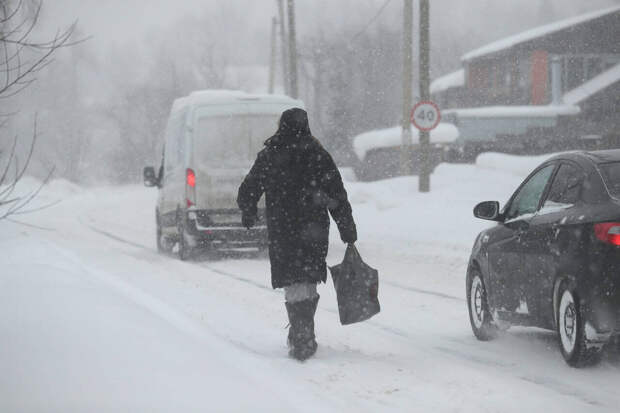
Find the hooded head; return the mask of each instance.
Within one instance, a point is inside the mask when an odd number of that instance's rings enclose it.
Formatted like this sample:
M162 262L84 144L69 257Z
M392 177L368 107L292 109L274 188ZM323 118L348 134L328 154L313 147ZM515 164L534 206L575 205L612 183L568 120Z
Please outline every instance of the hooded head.
M298 108L295 108L284 111L280 118L278 130L276 134L282 138L287 139L292 139L306 137L310 137L311 133L309 125L307 113L305 110Z

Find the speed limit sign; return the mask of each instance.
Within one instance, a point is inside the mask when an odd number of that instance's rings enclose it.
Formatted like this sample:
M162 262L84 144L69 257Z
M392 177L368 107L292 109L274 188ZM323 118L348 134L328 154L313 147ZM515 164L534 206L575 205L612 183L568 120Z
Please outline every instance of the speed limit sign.
M415 127L422 131L429 131L435 128L439 123L441 117L439 107L434 102L428 101L421 101L414 106L411 113L411 121Z

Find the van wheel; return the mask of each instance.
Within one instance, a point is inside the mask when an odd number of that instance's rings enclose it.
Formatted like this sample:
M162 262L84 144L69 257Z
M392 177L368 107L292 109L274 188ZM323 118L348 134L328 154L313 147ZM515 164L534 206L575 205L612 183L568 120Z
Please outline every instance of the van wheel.
M183 261L189 260L192 256L193 252L193 248L188 244L187 240L187 236L184 225L180 218L178 221L178 254L179 258Z
M169 253L173 250L174 243L169 241L163 234L160 221L159 214L156 214L156 239L157 251L160 253Z
M560 287L558 299L557 318L556 323L560 348L565 361L572 367L580 367L597 363L600 359L601 352L601 348L597 346L588 346L585 330L585 322L578 298L570 286L565 280Z
M268 258L269 256L269 244L267 242L259 244L258 251L258 256L261 258Z
M474 334L478 340L487 341L497 338L498 328L493 324L488 305L486 289L481 274L477 269L473 269L468 272L467 279L467 298L470 322Z

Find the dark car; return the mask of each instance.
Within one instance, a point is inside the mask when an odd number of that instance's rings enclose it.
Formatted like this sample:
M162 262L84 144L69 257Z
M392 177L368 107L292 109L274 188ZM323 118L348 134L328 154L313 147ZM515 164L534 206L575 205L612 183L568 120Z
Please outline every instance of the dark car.
M475 207L474 215L479 218L496 221L497 225L480 233L474 244L467 275L467 295L470 319L474 334L481 340L490 340L496 336L498 328L513 325L534 326L557 331L561 352L569 365L578 366L596 362L603 347L615 336L620 335L620 150L570 153L555 156L535 169L516 191L502 210L496 201L483 202Z

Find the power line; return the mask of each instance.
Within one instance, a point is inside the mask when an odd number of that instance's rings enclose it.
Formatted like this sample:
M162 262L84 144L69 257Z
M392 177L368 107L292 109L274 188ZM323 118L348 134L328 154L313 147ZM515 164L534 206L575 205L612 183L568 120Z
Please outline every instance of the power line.
M393 0L386 0L384 4L382 5L378 11L370 20L365 26L363 26L365 27L352 37L350 41L351 43L355 41L358 37L365 33L368 28L380 17L383 12L391 2Z

